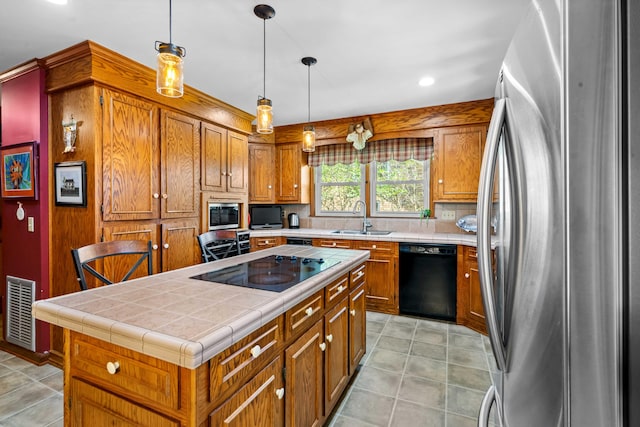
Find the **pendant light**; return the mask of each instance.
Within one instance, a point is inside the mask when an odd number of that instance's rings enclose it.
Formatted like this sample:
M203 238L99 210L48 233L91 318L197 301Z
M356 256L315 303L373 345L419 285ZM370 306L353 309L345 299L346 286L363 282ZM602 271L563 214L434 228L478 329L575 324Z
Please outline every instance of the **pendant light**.
M168 97L177 98L182 96L184 91L183 86L183 58L186 54L186 48L172 44L172 5L171 0L169 0L169 43L155 41L155 49L158 53L157 60L156 90L160 94Z
M303 152L315 152L315 138L316 140L315 129L311 124L310 119L310 67L318 62L316 58L310 57L305 57L300 61L308 67L308 124L303 128L302 147Z
M261 134L268 134L273 133L273 122L272 105L271 100L266 98L266 20L275 16L275 10L269 5L260 4L254 7L254 14L261 19L263 19L263 95L258 97L257 106L257 132Z

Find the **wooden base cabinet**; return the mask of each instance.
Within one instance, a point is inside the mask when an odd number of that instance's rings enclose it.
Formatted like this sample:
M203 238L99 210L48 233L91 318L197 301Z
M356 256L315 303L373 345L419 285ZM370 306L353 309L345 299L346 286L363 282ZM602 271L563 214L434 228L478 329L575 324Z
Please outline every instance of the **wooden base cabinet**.
M258 426L283 426L283 409L285 389L282 384L282 359L278 356L266 367L256 375L221 406L210 414L209 421L209 426L226 426L235 427Z
M378 241L352 241L352 249L370 250L370 257L366 262L366 275L367 279L366 290L366 305L368 310L394 314L399 314L399 301L398 294L399 272L398 268L399 258L399 244L396 242Z
M79 333L64 329L65 357L64 377L65 426L149 426L194 427L214 426L257 427L310 427L323 425L337 404L366 349L364 288L366 281L366 264L361 264L331 282L283 314L254 331L197 368L189 369ZM330 305L326 304L326 293L337 296Z
M479 274L476 247L471 247L458 245L457 258L458 268L457 277L458 287L457 292L456 323L464 325L481 333L486 334L486 326Z
M285 386L285 422L287 427L312 427L321 426L323 421L323 350L324 344L323 323L321 319L285 350L286 381Z

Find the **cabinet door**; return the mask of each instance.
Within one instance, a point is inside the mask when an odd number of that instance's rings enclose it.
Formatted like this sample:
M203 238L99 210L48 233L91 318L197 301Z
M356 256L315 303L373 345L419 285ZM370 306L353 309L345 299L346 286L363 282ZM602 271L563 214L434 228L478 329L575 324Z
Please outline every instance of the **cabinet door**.
M349 303L349 373L352 375L355 371L366 350L366 314L365 285L363 284L350 292Z
M384 312L397 315L399 311L398 302L398 243L378 241L353 241L354 249L370 250L370 257L366 262L366 305L369 310Z
M202 175L201 180L201 186L203 191L213 191L222 192L226 191L226 169L227 147L226 143L227 135L227 131L223 128L207 123L203 122L201 126L202 147L201 160Z
M300 201L301 154L301 148L299 144L295 143L293 144L282 144L276 146L276 173L278 180L278 184L276 194L276 203L292 203Z
M249 184L249 203L274 203L274 192L276 175L274 163L275 153L275 146L270 144L249 144L249 169L250 173Z
M130 222L114 226L112 225L106 225L103 229L103 241L124 240L140 240L151 241L154 249L152 254L153 274L160 272L160 261L158 248L160 241L158 231L158 225L154 223L148 223ZM128 271L123 267L118 270L105 270L107 273L107 277L122 277ZM146 276L146 265L141 265L131 278ZM110 263L105 259L105 268L110 269L117 267ZM109 276L115 272L116 276ZM138 256L132 256L134 260Z
M247 427L251 426L274 427L283 426L282 362L280 357L276 357L272 362L256 375L221 406L210 414L210 426L226 426Z
M104 89L103 99L103 220L153 219L159 217L159 204L157 200L159 190L159 156L158 123L158 108L152 104L137 98Z
M198 186L200 178L200 144L199 140L200 122L189 117L172 112L162 111L162 134L161 143L162 165L162 205L161 218L196 217L199 213L199 193Z
M244 135L230 131L228 132L227 159L227 193L242 194L246 195L248 191L248 138Z
M446 201L453 201L476 202L477 196L478 184L484 146L486 140L487 126L483 125L446 128L437 130L434 140L434 154L432 182L433 202Z
M201 262L201 255L197 240L199 232L197 219L192 220L174 221L162 224L162 271L169 271L197 264Z
M465 325L479 332L486 334L486 328L484 310L480 284L477 257L476 248L458 245L458 272L457 277L458 285L457 294L456 323Z
M146 408L77 379L72 378L70 389L71 395L65 399L69 411L70 419L67 425L76 426L137 426L160 427L180 427L180 422L166 418L159 414Z
M329 415L335 404L336 404L347 384L349 379L349 345L348 341L349 333L349 325L348 298L345 298L332 309L325 314L325 341L326 345L325 356L325 416Z
M320 345L324 343L322 320L320 320L285 350L285 365L286 369L285 390L285 420L287 427L310 427L322 425L323 418L322 414L323 406L323 352Z

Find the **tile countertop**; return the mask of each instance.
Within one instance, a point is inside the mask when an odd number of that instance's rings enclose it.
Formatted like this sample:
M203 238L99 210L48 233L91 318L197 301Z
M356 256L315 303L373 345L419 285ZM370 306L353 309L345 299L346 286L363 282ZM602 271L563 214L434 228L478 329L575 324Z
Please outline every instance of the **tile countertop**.
M32 307L33 316L37 319L66 328L191 369L196 368L226 348L283 313L333 280L367 259L369 251L319 248L308 246L287 245L162 273L121 283L78 292L35 302ZM340 263L281 293L208 282L189 278L191 276L276 254L340 260Z
M324 238L330 238L354 240L368 240L419 243L452 244L457 244L477 247L477 237L475 233L422 233L398 231L393 231L387 235L373 235L343 234L333 233L334 229L295 229L283 228L281 229L268 229L250 230L250 237L270 237L274 236L297 237ZM375 228L370 231L377 231Z

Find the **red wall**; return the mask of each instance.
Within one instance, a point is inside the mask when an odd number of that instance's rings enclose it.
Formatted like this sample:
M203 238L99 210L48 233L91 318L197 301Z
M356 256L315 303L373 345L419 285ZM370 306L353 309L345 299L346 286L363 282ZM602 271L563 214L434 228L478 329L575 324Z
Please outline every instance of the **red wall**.
M38 200L15 199L1 199L0 212L2 219L2 252L3 274L36 281L36 299L49 298L48 211L49 187L48 182L48 107L47 97L44 91L45 77L44 69L35 68L27 72L2 83L1 96L2 146L5 147L28 141L37 141L39 155L38 162L37 190ZM50 331L48 323L36 321L36 352L47 352L50 347ZM19 222L16 216L18 200L22 203L25 211L25 219ZM33 217L35 222L35 232L27 232L27 217ZM2 276L1 289L3 303L6 303L6 278ZM7 337L3 330L3 337Z

